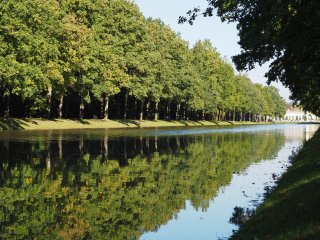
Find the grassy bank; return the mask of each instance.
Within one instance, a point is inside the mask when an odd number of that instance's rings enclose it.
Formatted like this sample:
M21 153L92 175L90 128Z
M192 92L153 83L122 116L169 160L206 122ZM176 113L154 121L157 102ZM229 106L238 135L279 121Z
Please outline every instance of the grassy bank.
M257 124L253 122L223 122L201 121L166 121L162 120L156 121L146 121L130 120L126 121L120 120L107 120L89 119L91 120L84 119L80 120L62 119L54 119L50 120L46 119L0 119L0 130L35 130L58 129L85 129L126 128L135 128L142 127L140 128L154 127L175 127L198 126L227 126L243 124Z
M242 226L237 234L232 237L232 239L252 239L259 240L266 239L270 240L279 239L286 239L290 240L297 239L320 239L320 129L311 140L305 144L303 148L293 160L293 164L279 181L278 186L271 193L263 204L258 208L256 213L246 224Z

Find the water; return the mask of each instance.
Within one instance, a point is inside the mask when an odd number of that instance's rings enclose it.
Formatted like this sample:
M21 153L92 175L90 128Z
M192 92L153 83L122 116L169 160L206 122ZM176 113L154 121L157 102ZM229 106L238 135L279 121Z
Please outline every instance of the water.
M151 129L143 130L84 130L62 131L21 131L0 133L0 239L140 239L144 240L165 239L227 239L238 226L230 222L235 207L253 209L262 201L267 189L271 188L290 164L289 157L305 140L310 138L317 129L318 125L271 125L228 128Z

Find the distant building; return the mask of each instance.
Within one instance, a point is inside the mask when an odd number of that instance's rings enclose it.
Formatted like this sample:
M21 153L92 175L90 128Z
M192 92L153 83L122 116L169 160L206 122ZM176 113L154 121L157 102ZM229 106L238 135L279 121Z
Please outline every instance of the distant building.
M292 105L288 105L287 108L286 113L282 120L286 121L295 122L316 122L320 121L320 118L309 112L305 112L301 107L293 107Z

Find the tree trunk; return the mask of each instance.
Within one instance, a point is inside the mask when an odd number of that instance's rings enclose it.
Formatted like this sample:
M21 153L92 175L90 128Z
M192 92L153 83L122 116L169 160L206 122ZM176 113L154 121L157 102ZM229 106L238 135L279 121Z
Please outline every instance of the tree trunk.
M144 115L144 101L142 98L140 108L140 114L139 118L142 122Z
M133 113L133 114L134 117L132 118L136 119L137 117L137 99L135 99Z
M47 114L47 118L50 118L51 116L51 111L52 95L52 86L48 86L47 93L47 109L46 107Z
M158 105L159 107L159 102L156 102L155 105L155 114L154 119L156 122L159 118L159 112Z
M170 120L171 118L171 101L169 101L167 105L167 120Z
M206 111L202 110L202 119L204 122L205 118L205 112Z
M234 107L233 114L233 121L237 120L236 119L236 112Z
M146 118L149 119L150 111L150 102L149 99L146 105Z
M65 118L68 117L69 117L70 102L70 98L69 97L67 98L66 109L65 114Z
M189 115L188 108L186 105L184 111L184 117L185 115L184 119L186 120L189 120Z
M103 118L104 120L108 120L109 114L108 115L109 111L109 96L105 95L103 97Z
M82 119L83 119L84 113L84 99L82 96L81 99L79 110L79 118Z
M176 120L179 120L180 118L180 111L181 105L179 104L177 104L176 113Z
M127 112L128 98L128 91L127 89L125 93L124 104L124 112L123 119L126 120L127 120Z
M4 118L9 118L10 116L10 100L11 94L9 93L6 98L6 109L4 113Z
M58 118L62 118L62 117L63 113L62 115L63 102L63 98L65 97L61 96L60 99L58 109Z

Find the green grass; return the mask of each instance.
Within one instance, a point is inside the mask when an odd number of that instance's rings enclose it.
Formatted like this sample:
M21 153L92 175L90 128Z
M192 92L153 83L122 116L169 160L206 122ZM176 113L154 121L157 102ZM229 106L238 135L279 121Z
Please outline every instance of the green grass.
M121 120L111 120L85 119L80 120L78 119L54 119L50 120L46 119L6 119L0 118L0 130L36 130L59 129L85 129L126 128L139 128L158 127L166 127L207 126L224 126L258 124L254 122L224 122L202 121L168 121L160 120L156 121L146 120L142 121L134 120L129 120L125 121Z
M297 156L293 159L293 164L279 181L278 185L271 193L266 200L257 210L256 214L244 225L240 229L231 239L244 239L248 240L252 239L259 240L266 239L270 240L279 239L286 239L290 240L299 239L320 239L320 129L311 140L307 142Z

